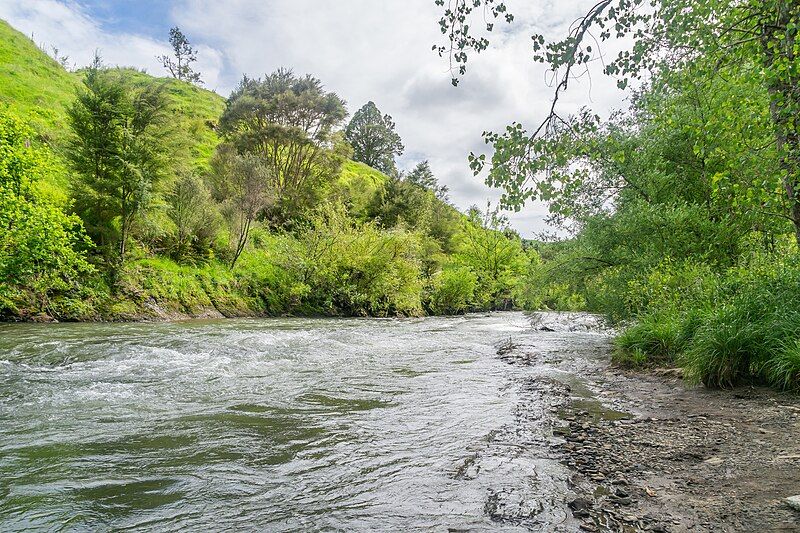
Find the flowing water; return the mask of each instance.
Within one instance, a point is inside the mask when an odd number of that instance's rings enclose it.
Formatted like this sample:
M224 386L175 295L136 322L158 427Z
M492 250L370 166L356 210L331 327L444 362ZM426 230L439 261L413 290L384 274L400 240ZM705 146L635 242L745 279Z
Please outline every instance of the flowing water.
M537 333L521 312L460 317L413 319L285 319L202 321L155 324L114 324L0 325L0 530L140 530L399 531L575 529L565 505L566 473L549 452L550 435L545 416L550 403L542 377L573 379L559 364L604 346L605 336L587 332ZM498 356L498 346L508 340L551 356L551 365L514 365Z

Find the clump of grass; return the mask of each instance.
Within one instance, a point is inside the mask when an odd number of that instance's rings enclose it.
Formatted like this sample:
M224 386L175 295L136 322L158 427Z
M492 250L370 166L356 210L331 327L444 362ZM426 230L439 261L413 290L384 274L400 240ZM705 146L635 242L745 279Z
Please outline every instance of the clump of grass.
M794 339L793 342L784 343L783 349L776 355L768 360L762 365L761 371L771 386L785 390L800 390L800 339Z
M784 389L797 387L800 382L800 351L797 346L800 341L800 268L787 262L771 270L740 274L728 284L735 287L727 301L715 307L697 329L682 359L690 379L702 382L708 386L729 387L746 382L762 382Z
M687 351L681 356L681 364L685 367L687 379L694 382L702 382L709 387L729 387L740 383L750 377L753 363L758 357L758 352L763 342L758 327L754 327L740 308L733 306L726 306L715 311L697 330Z
M643 316L635 323L627 328L623 332L616 340L616 349L613 356L614 362L623 366L638 367L672 365L683 350L690 336L688 331L693 325L680 313L674 310L649 313Z
M648 309L617 338L614 359L619 364L636 367L677 364L684 368L687 379L711 387L731 387L745 383L760 383L786 390L800 390L800 265L795 258L789 257L780 262L771 264L755 264L748 268L733 269L723 274L713 293L697 299L685 299L676 304Z

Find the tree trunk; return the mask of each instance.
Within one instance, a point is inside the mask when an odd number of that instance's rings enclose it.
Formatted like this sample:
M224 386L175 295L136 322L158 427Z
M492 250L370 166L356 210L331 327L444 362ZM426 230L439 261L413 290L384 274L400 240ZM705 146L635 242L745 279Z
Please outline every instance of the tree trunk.
M796 242L800 245L800 131L796 122L800 107L800 85L796 76L792 75L792 66L797 59L794 50L795 37L788 32L789 23L796 18L800 10L793 0L777 0L773 3L775 10L767 8L762 23L762 33L761 40L768 80L767 88L770 96L770 112L775 132L776 144L779 154L783 185L788 202L788 214L794 225Z
M125 256L126 250L126 243L127 239L128 227L127 216L123 215L122 219L120 239L120 245L119 249L120 257L120 264L124 263Z

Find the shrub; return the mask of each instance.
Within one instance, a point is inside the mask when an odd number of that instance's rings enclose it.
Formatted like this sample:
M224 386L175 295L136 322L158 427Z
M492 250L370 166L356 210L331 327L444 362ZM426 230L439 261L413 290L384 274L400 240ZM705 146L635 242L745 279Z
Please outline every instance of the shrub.
M784 343L776 355L766 361L761 370L764 375L770 384L778 388L797 390L800 386L800 339L794 339Z
M435 275L432 281L432 289L428 306L431 313L439 315L444 314L459 314L468 310L474 297L478 277L467 267L456 267L447 269Z
M419 257L419 235L400 228L382 232L375 223L358 224L349 219L341 206L325 205L311 218L311 222L296 238L283 241L284 248L278 259L286 271L291 273L298 287L306 286L305 310L329 314L386 316L393 315L419 315L422 311L421 299L422 281Z
M729 272L722 286L721 293L726 300L724 304L716 306L698 328L685 355L684 361L690 378L708 385L725 387L756 379L786 388L797 385L797 375L792 376L793 346L800 337L800 267L797 255L771 265L755 262L752 269L737 269Z

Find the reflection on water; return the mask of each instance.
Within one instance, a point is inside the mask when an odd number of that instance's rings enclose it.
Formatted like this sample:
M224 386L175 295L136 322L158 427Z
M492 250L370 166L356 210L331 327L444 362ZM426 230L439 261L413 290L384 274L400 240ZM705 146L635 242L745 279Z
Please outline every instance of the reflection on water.
M283 319L212 321L160 324L0 325L0 530L41 529L233 530L250 529L287 530L373 530L522 529L563 517L557 492L565 490L558 465L534 447L498 445L503 438L518 439L520 394L515 384L529 369L508 365L496 357L496 345L510 336L543 345L563 342L565 337L542 337L521 313L396 320L344 319ZM545 516L540 502L535 513L546 517L502 522L486 510L492 502L511 493L532 501L555 501Z

